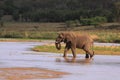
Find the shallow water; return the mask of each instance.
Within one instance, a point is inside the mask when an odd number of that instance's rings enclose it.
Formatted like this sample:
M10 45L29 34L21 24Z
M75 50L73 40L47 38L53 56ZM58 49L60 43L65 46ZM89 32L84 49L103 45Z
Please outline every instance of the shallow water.
M36 45L42 45L45 43L35 42L0 42L0 66L1 68L16 67L28 67L43 68L51 70L61 71L70 73L72 74L62 76L61 78L56 78L52 79L51 80L106 80L120 80L120 56L113 56L99 55L95 55L93 60L88 60L84 59L84 56L86 55L82 55L78 54L76 59L72 59L72 55L71 54L67 55L70 57L66 58L63 58L61 54L46 53L42 52L36 52L30 51L30 48L34 47ZM41 79L33 79L36 80L43 80ZM47 79L44 79L47 80L49 80L51 79Z

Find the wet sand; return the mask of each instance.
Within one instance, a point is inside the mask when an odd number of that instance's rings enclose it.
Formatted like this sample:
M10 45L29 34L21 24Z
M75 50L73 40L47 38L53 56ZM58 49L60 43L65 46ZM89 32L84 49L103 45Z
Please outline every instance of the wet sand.
M40 68L42 69L38 68L0 68L0 79L7 80L18 80L33 79L48 79L55 78L59 78L63 75L66 75L68 73L62 72L61 72L50 70L44 69Z

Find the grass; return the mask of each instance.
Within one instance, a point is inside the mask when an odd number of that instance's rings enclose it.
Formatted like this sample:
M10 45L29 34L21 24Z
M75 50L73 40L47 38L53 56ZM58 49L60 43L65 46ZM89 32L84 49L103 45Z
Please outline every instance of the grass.
M120 55L120 46L108 46L110 47L106 46L95 46L94 49L96 54L109 55Z
M120 55L120 46L108 46L110 47L106 46L94 46L94 50L95 54L106 55ZM63 53L64 49L64 47L63 45L61 50L58 50L54 47L56 46L50 45L44 45L42 46L37 46L32 49L32 50L40 52L46 52L59 53ZM81 54L86 53L81 49L77 49L78 50L75 52L79 53L83 53ZM70 49L68 53L71 53Z
M36 23L32 22L26 23L22 22L4 22L3 26L0 26L0 41L40 41L42 39L51 39L55 40L56 36L57 38L57 33L63 31L73 31L80 34L87 34L91 35L91 36L95 41L100 42L105 42L110 43L108 42L115 43L120 43L120 25L118 22L116 27L116 23L110 23L104 24L97 26L80 26L68 28L66 30L65 25L65 23ZM116 55L120 55L120 47L102 47L94 46L95 54L107 54ZM61 51L56 50L55 46L38 46L33 49L33 50L38 51L44 52L48 52L63 53L64 49L63 47ZM83 53L85 52L77 48L77 53ZM71 53L70 51L69 53ZM14 39L16 40L13 40Z
M53 39L53 40L57 37L57 33L63 31L65 31L66 30L65 26L65 23L35 23L31 22L27 23L28 22L24 23L10 22L4 22L4 25L2 26L0 26L0 38L15 38L30 39ZM105 25L107 24L103 25L102 24L102 28L101 26L96 26L101 28L97 28L93 26L84 26L72 27L68 29L67 30L68 31L73 31L77 33L82 34L86 33L91 35L94 39L95 41L100 42L105 42L120 43L120 33L119 26L114 28L114 25L111 30L110 28L109 30L109 25L111 29L111 25L113 25L114 24Z

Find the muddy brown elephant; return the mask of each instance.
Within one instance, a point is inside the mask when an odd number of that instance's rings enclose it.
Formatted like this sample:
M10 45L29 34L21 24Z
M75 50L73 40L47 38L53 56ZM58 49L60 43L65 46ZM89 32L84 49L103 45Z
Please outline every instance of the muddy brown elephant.
M93 47L93 40L90 36L86 35L82 35L71 32L61 32L63 33L59 33L57 39L56 37L55 45L58 50L62 49L61 48L61 42L64 42L66 45L64 50L64 54L63 57L66 57L68 50L71 49L74 59L76 56L76 48L83 49L86 53L85 59L86 58L92 58L94 54Z

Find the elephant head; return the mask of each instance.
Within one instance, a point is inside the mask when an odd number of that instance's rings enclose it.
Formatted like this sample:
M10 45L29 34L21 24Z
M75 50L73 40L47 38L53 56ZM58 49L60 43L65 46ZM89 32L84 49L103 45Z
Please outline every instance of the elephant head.
M64 36L63 33L59 33L57 39L56 37L55 45L58 50L62 49L61 48L61 42L65 41L64 40Z
M65 33L59 33L57 39L56 37L55 45L58 50L62 49L61 48L61 42L67 43L71 41L71 36L70 38L69 34Z

